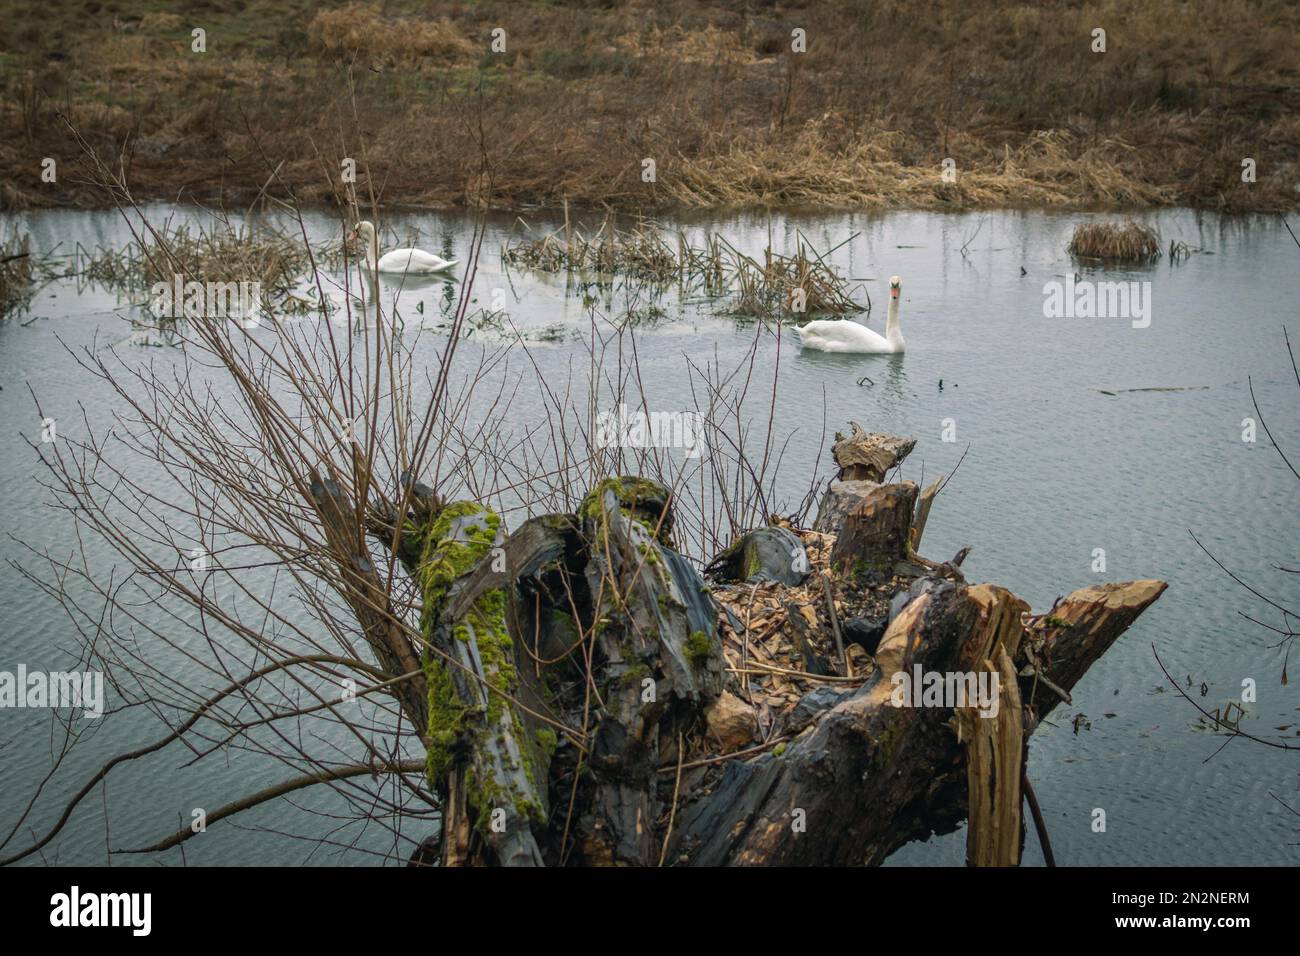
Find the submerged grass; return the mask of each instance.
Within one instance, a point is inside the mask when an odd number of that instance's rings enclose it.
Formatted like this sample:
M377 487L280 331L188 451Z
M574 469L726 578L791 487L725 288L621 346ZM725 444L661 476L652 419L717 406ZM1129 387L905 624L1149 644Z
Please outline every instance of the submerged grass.
M223 222L207 227L190 224L160 228L144 242L132 241L122 248L77 249L72 260L72 273L108 286L130 289L145 289L158 282L172 283L176 276L203 283L258 282L264 295L279 298L289 295L310 267L311 254L299 238L266 226L235 226Z
M1144 263L1155 261L1161 256L1160 238L1155 230L1142 224L1130 221L1125 223L1103 222L1083 223L1075 229L1068 247L1069 253L1077 257L1113 262ZM1175 252L1175 246L1171 245L1171 258Z
M734 315L759 318L808 315L858 313L870 308L855 301L846 280L801 236L793 255L778 254L768 245L760 259L747 255L716 234L708 233L701 244L693 244L681 230L673 241L653 224L642 222L627 230L618 229L608 217L589 240L579 228L570 225L540 238L518 240L502 249L503 262L548 272L593 273L598 277L624 276L660 286L676 281L685 290L724 300L724 311Z
M0 244L0 319L23 308L31 301L35 286L36 275L28 237L24 235L10 237Z
M681 272L681 261L659 229L648 223L640 223L628 230L618 229L607 217L591 238L585 236L580 228L569 226L540 238L520 240L502 250L502 258L507 264L520 265L546 272L587 271L607 275L622 275L665 284Z

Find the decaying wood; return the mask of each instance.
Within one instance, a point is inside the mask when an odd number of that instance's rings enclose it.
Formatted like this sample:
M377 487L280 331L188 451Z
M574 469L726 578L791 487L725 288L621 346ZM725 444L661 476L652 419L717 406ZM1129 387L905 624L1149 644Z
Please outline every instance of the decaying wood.
M942 484L944 476L940 475L936 480L929 485L921 492L916 505L916 510L910 534L910 545L913 552L919 551L921 541L934 498Z
M1059 602L1046 614L1036 619L1028 630L1034 648L1032 665L1042 670L1050 682L1068 693L1089 667L1168 586L1164 581L1147 579L1124 583L1105 583L1080 589ZM1040 720L1061 701L1062 697L1040 682L1026 701ZM1021 677L1022 684L1033 685L1033 677Z
M739 537L706 566L705 571L714 580L750 583L758 581L775 581L789 585L797 585L807 576L809 567L807 555L801 539L791 530L781 527L766 527L747 532Z
M499 575L495 589L488 582L495 554L484 554L473 571L458 578L447 589L433 627L426 634L433 648L453 665L446 668L460 705L467 709L464 732L454 746L465 751L452 779L453 802L464 802L476 821L487 814L487 827L478 827L501 865L536 866L544 864L532 824L547 817L546 764L530 735L524 709L505 695L517 696L521 660L512 652L507 655L485 653L486 630L505 625L514 649L523 635L509 627L509 615L502 610L500 621L479 611L479 602L508 579ZM485 514L470 514L453 524L443 543L467 544ZM520 550L534 541L528 534L515 542ZM455 793L459 784L473 787L464 797ZM543 554L563 545L541 542ZM505 540L499 531L493 545L501 546Z
M431 688L427 680L419 682L425 695L451 694L441 707L459 712L453 727L431 728L425 742L447 756L448 765L435 782L443 799L444 813L441 860L443 866L491 862L506 865L542 865L544 861L537 833L548 812L548 759L534 734L545 725L537 718L542 706L540 692L519 651L534 625L522 596L543 567L563 560L577 542L576 518L557 516L529 520L507 538L500 529L488 535L490 513L478 506L464 507L435 538L444 505L431 491L415 483L410 495L411 509L403 522L390 515L369 522L368 531L387 545L394 528L404 529L395 551L424 591L425 674L445 674L447 686ZM426 564L456 554L471 562L467 571L452 578L427 572ZM508 653L498 653L502 628L510 640ZM492 632L492 653L488 653L485 630ZM423 704L426 725L431 709L427 700ZM500 594L505 606L490 600Z
M846 437L838 437L832 448L832 455L839 469L838 477L842 481L851 480L882 481L887 473L907 456L915 446L915 439L903 438L883 433L868 433L856 422L851 422L852 433Z
M858 501L846 515L831 553L831 565L842 575L853 578L868 576L886 577L893 573L895 565L908 558L908 545L917 490L912 482L876 486Z
M576 515L552 515L527 521L446 587L426 589L425 623L431 644L458 664L447 672L465 711L450 773L437 782L445 802L444 864L878 864L902 844L971 821L968 855L975 865L1015 865L1021 856L1024 743L1040 720L1166 586L1153 580L1083 588L1038 617L1004 587L965 583L955 561L939 566L914 555L936 485L928 486L920 508L912 483L878 484L914 443L855 428L835 445L844 480L833 484L817 522L827 533L798 532L815 564L807 583L724 584L723 612L693 566L671 548L671 495L666 487L637 478L606 479L593 488ZM997 715L899 696L900 679L981 671L999 676ZM508 681L500 659L485 664L480 632L484 602L499 592L507 596ZM403 528L402 538L436 527L438 501L426 517L371 522L372 534ZM430 543L421 551L399 543L398 553L427 586ZM847 661L849 648L859 656L854 679L833 675L824 657ZM757 593L764 610L761 640L749 634ZM736 653L725 665L719 616ZM749 571L755 553L740 549L738 572ZM540 749L534 740L549 733L555 745ZM505 792L515 809L490 799Z
M648 499L668 507L667 490L660 496L634 490L647 482L628 478L603 482L583 501L583 530L591 551L585 575L589 592L595 596L593 619L600 622L595 641L604 659L604 713L596 727L590 762L592 781L588 810L579 817L575 830L585 858L595 861L649 866L656 862L661 848L652 826L660 811L656 794L662 741L671 739L717 698L723 689L721 651L716 628L716 610L697 572L662 544L653 532L666 517L662 511L634 509Z
M684 807L678 815L680 834L671 850L681 862L702 865L735 864L769 865L878 864L902 844L935 832L951 832L967 815L967 784L964 754L942 708L893 707L891 675L904 667L943 672L968 670L974 659L995 644L1005 648L1023 603L1001 588L944 584L914 600L891 625L877 656L878 669L870 681L823 713L779 754L768 753L730 766L710 796ZM1091 621L1098 635L1108 644L1127 626L1126 615L1101 611ZM1140 583L1116 586L1129 609L1158 595ZM1062 660L1062 680L1081 662ZM1073 643L1071 652L1087 656L1082 643ZM807 825L801 833L791 825L798 819Z
M844 481L836 479L831 482L821 500L813 527L816 531L824 533L836 533L842 526L847 516L859 502L879 486L877 481Z
M1020 862L1023 839L1021 811L1024 750L1023 720L1015 672L1004 648L998 647L996 667L987 660L980 669L1000 676L1000 704L995 716L988 716L971 707L958 709L953 716L967 749L967 782L969 798L967 842L967 861L972 866L1016 866Z

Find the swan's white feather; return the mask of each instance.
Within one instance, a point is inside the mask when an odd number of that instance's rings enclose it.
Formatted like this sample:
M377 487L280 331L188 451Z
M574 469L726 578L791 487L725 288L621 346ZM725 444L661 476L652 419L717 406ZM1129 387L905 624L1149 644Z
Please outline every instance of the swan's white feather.
M378 251L377 231L370 221L360 221L349 235L349 240L360 239L365 242L368 252L362 259L367 267L379 273L430 274L445 271L458 264L458 260L446 260L434 254L410 247L393 250L381 256Z
M798 330L802 345L807 348L830 352L859 353L891 353L904 351L901 336L897 343L892 343L887 338L855 321L843 319L839 320L814 320Z
M827 352L893 354L905 352L905 346L899 321L899 306L901 295L901 278L893 275L889 280L890 297L886 326L886 335L882 335L853 320L813 320L797 330L803 347Z
M440 272L459 264L457 260L445 260L438 256L416 248L404 248L389 251L378 259L378 271L388 273L403 273L420 274Z

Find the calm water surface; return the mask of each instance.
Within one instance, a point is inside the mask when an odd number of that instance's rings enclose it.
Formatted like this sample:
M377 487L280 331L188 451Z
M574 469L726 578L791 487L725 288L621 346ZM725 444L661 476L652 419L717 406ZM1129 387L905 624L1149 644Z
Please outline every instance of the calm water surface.
M972 580L1003 583L1040 610L1073 588L1104 581L1160 576L1171 588L1090 672L1032 741L1030 770L1060 862L1067 864L1294 864L1299 823L1271 795L1300 808L1296 764L1280 752L1238 739L1210 759L1224 740L1197 728L1194 709L1163 685L1151 645L1211 710L1239 696L1243 678L1257 681L1259 698L1242 727L1264 737L1295 740L1300 721L1300 691L1280 684L1282 660L1267 632L1242 619L1243 612L1280 627L1278 616L1220 572L1192 540L1190 530L1243 579L1293 606L1300 602L1300 578L1273 567L1297 565L1297 482L1264 437L1243 443L1242 419L1254 416L1247 377L1278 443L1300 456L1300 392L1282 342L1283 324L1299 339L1300 251L1279 223L1173 211L1149 217L1164 237L1204 250L1182 263L1080 276L1151 282L1151 327L1134 329L1128 319L1050 319L1043 316L1043 284L1076 269L1062 252L1081 215L1015 211L972 215L935 214L734 216L666 224L699 235L712 228L748 251L791 250L803 234L877 302L868 324L882 332L886 278L902 275L905 357L801 353L791 330L759 342L759 371L768 378L779 363L776 433L789 444L779 490L793 506L808 487L809 463L825 456L821 425L842 429L846 420L919 439L905 477L949 472L968 445L968 455L931 515L924 551L939 560L973 544L965 569ZM122 345L145 360L178 361L175 351L131 345L130 304L112 291L63 280L44 288L26 314L0 323L0 489L6 534L0 541L0 669L56 670L68 664L77 638L66 617L13 566L38 567L21 542L67 552L74 544L69 523L46 506L38 458L21 437L40 434L29 384L48 414L73 429L82 409L100 427L110 420L112 397L79 368L63 347ZM109 847L150 843L189 819L189 807L217 805L285 777L282 766L240 751L182 770L187 754L178 748L115 770L106 794L88 799L45 857L47 861L103 863ZM559 382L585 361L590 312L562 279L502 267L499 246L520 224L505 216L490 221L475 290L478 307L504 306L510 321L478 324L464 356L517 330L548 378ZM330 794L306 792L223 823L163 858L114 857L114 863L381 863L394 840L379 828L345 835L355 849L313 845L332 825L300 809L336 810ZM754 342L755 328L718 313L716 305L670 295L636 298L641 368L652 409L686 410L687 360L737 365ZM0 830L6 833L52 760L47 714L0 710ZM135 712L101 722L55 781L32 826L42 832L70 793L109 756L161 736L158 723ZM2 228L30 232L36 249L126 245L129 235L116 213L45 212L6 218ZM456 283L438 280L379 291L406 319L433 329L419 344L434 362ZM467 256L472 223L459 215L420 214L393 218L398 234L457 259ZM897 864L962 863L963 833L908 846L890 860ZM616 318L630 300L617 295L596 307ZM519 402L520 427L542 415L539 405ZM309 221L322 239L335 229L323 213ZM1094 808L1106 810L1106 833L1091 832ZM115 559L103 550L91 554L107 574ZM1106 571L1092 571L1096 548L1105 549ZM1031 834L1027 862L1042 862Z

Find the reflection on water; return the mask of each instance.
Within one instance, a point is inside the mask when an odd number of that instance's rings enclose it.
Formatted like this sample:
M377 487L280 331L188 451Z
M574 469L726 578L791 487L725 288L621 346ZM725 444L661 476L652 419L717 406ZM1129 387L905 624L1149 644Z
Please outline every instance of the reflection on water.
M969 577L1005 584L1041 610L1067 590L1099 581L1161 576L1170 590L1098 664L1032 743L1030 769L1059 860L1073 865L1293 863L1294 820L1269 794L1296 804L1296 769L1265 748L1238 741L1207 762L1222 740L1196 731L1194 711L1162 686L1151 643L1178 677L1205 686L1209 709L1239 697L1242 679L1256 679L1261 695L1246 729L1272 736L1300 729L1300 697L1279 682L1281 661L1267 633L1240 618L1266 612L1197 549L1189 530L1244 579L1295 604L1300 578L1272 567L1296 564L1297 484L1266 440L1242 442L1242 420L1254 416L1247 375L1278 443L1300 451L1300 399L1280 333L1300 293L1299 251L1278 222L1169 211L1149 217L1164 237L1201 250L1182 264L1100 271L1071 263L1062 252L1080 216L1013 211L975 214L738 215L679 223L694 241L715 230L748 253L792 248L804 235L868 293L877 307L861 320L881 331L886 277L901 274L906 355L837 355L801 351L792 327L759 337L760 374L780 368L774 428L786 448L778 490L791 508L803 497L813 460L825 460L825 435L849 422L919 438L904 477L950 473L967 447L968 455L930 516L925 552L943 560L970 544ZM644 386L652 409L685 410L688 362L741 363L757 330L698 297L504 268L497 253L518 222L490 217L473 288L468 353L522 336L543 377L561 383L584 363L593 317L637 324ZM38 463L19 435L40 431L25 383L36 389L49 416L75 421L82 407L102 426L113 413L106 396L62 348L166 344L164 335L132 330L130 301L110 290L64 280L40 290L24 320L0 324L0 466L7 531L18 539L68 549L69 527L39 505ZM245 753L186 772L181 751L122 771L107 788L115 847L158 837L197 805L212 806L283 777L282 770ZM465 274L452 277L329 276L325 293L335 301L381 302L433 371ZM8 564L0 568L5 660L56 669L74 634L45 597ZM1136 330L1127 319L1047 319L1043 313L1043 284L1076 272L1082 277L1151 282L1151 327ZM11 818L49 764L48 737L39 714L5 710L0 725L7 784L0 796L0 825ZM116 213L34 212L5 224L31 233L35 249L124 244L130 236ZM190 863L289 862L305 858L310 846L224 822L186 848ZM464 263L471 255L472 221L456 215L394 215L385 246L417 244ZM133 715L100 726L58 792L111 754L156 737L158 725ZM84 807L47 859L103 862L103 813ZM284 802L262 808L242 825L321 833L330 825ZM894 863L962 862L961 834L903 848ZM360 839L358 851L313 856L314 862L372 862L392 841L378 832ZM525 429L546 414L540 402L518 401L511 410ZM321 213L307 218L315 239L338 239L337 222ZM749 397L751 414L766 416L769 379ZM21 546L6 536L3 557L32 565ZM1108 832L1092 833L1092 811L1106 809ZM328 809L328 796L306 794L298 804ZM1107 551L1106 573L1090 569L1096 547ZM558 224L534 215L539 233ZM151 359L177 350L140 348Z

